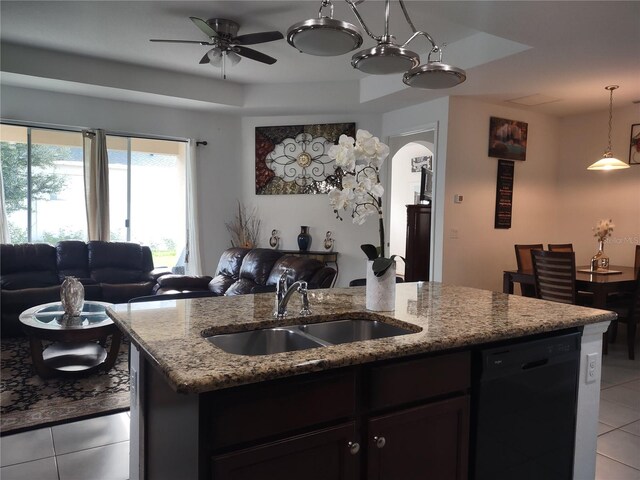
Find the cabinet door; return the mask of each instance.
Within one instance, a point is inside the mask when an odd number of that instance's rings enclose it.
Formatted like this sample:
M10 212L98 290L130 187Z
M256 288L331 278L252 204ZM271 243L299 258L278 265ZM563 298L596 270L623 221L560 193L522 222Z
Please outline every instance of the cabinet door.
M360 457L359 446L352 446L351 442L357 442L354 421L340 426L321 430L241 450L212 458L212 479L217 480L330 480L350 480L358 478Z
M436 479L443 480L454 479L461 480L467 478L469 422L469 404L468 395L409 409L391 414L373 418L368 422L368 480L401 480Z

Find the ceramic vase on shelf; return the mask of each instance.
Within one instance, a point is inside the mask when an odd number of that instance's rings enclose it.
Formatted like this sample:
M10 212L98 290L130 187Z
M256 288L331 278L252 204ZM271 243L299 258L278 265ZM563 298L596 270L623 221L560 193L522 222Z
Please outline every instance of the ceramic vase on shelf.
M604 252L604 241L600 240L599 245L598 252L592 257L591 262L591 271L598 272L598 271L603 272L608 271L609 267L609 258Z
M66 276L61 286L60 293L62 306L66 315L76 317L81 314L84 302L84 288L81 282L74 277Z
M309 226L301 226L301 231L297 238L298 246L300 251L304 252L310 249L311 241L311 237L309 233Z
M366 309L374 311L391 311L395 310L396 274L396 265L395 261L381 277L376 277L372 269L373 261L367 261L366 282Z

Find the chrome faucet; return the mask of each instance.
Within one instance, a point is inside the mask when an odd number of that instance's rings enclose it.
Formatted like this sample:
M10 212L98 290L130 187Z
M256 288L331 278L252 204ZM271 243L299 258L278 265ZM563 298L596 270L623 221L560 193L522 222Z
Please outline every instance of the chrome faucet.
M293 293L297 292L301 294L303 306L300 312L300 315L305 316L312 314L309 308L307 282L300 280L295 282L291 285L287 286L288 275L289 271L285 271L279 278L276 291L276 310L273 315L279 318L283 318L287 316L287 305Z

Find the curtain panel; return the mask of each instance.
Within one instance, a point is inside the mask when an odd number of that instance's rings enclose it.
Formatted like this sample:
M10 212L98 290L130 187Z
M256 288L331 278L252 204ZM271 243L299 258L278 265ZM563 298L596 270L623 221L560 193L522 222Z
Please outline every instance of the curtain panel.
M187 244L185 260L186 268L186 273L190 275L202 275L204 271L199 231L199 215L197 197L197 158L196 151L197 145L195 140L190 139L188 143L187 164Z
M88 240L95 240L110 241L109 190L109 171L105 132L101 130L94 131L83 131L84 147L84 170L85 198L87 218Z
M0 167L0 232L0 243L6 244L11 242L10 236L8 228L8 222L6 210L4 188L4 182L2 174L2 168ZM2 160L0 158L0 166Z

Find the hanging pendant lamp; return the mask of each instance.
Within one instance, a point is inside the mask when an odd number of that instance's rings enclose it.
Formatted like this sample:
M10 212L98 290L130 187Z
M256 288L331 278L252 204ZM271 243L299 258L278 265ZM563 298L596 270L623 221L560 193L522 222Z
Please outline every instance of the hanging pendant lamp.
M629 165L614 157L612 153L611 131L612 127L612 107L613 91L620 87L617 85L611 85L604 88L610 92L609 113L608 140L608 145L602 158L588 167L587 170L610 170L625 169L630 167Z

